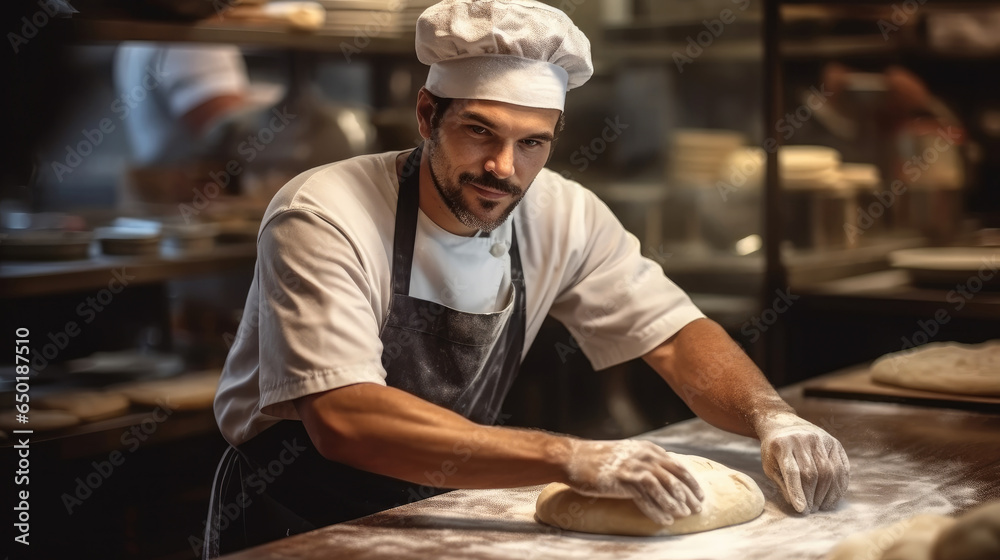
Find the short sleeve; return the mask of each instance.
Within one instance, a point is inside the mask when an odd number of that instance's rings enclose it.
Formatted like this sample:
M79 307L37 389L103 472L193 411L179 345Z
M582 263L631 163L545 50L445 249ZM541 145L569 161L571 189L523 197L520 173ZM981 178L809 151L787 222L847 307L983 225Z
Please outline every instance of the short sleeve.
M160 70L163 81L164 95L171 113L175 116L180 116L213 98L219 96L245 93L248 88L247 70L241 53L237 47L221 45L175 46L164 49L160 63Z
M278 417L295 418L290 401L303 396L362 382L385 384L385 371L381 363L382 345L379 336L379 324L373 307L370 283L353 244L338 228L311 212L303 210L287 210L273 217L263 229L258 243L260 368L259 378L262 412Z
M580 239L579 262L574 264L570 279L557 296L549 313L567 327L595 369L600 370L641 356L653 349L693 320L705 317L682 290L665 276L661 266L642 255L638 239L626 230L605 204L588 191L582 214L573 223L574 235Z

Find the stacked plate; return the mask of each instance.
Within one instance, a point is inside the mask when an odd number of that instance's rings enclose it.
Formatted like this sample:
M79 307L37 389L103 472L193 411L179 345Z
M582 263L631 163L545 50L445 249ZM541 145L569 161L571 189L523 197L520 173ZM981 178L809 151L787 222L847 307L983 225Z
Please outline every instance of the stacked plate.
M787 237L795 247L802 249L836 249L853 247L858 241L857 235L852 235L850 227L856 220L856 192L852 184L843 180L841 172L841 153L827 146L783 146L778 153L779 170L785 208L785 228Z
M372 38L379 36L397 36L414 33L417 18L426 8L435 3L435 0L318 0L319 4L326 8L327 14L324 30L333 33L343 34L360 33L359 39ZM357 45L360 49L364 46Z
M877 166L873 164L855 163L843 163L839 169L842 180L852 188L859 191L867 191L877 189L881 182L881 178L879 170Z
M726 164L733 152L741 149L745 142L744 136L736 131L705 129L677 129L671 138L669 158L670 164L670 176L674 182L681 184L699 184L712 187L726 168Z
M843 183L840 170L841 162L841 154L835 149L823 146L802 146L785 146L780 149L778 157L782 188L793 190L835 190L840 188Z

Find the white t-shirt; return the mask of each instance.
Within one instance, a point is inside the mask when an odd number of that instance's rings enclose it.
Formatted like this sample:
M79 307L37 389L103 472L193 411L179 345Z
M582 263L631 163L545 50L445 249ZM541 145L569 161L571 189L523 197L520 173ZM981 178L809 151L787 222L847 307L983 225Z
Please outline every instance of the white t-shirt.
M197 141L181 120L182 116L206 101L221 95L244 94L248 88L247 68L239 48L226 45L135 43L124 43L116 50L114 64L114 81L118 97L111 109L124 121L129 133L133 157L136 164L145 165L182 161L191 153Z
M215 402L215 414L223 435L236 446L282 419L298 419L292 400L303 396L362 382L385 384L379 332L389 307L396 202L399 187L395 164L400 151L359 157L313 169L296 177L278 192L264 215L258 241L258 259L243 318L226 363ZM596 370L606 368L647 353L693 320L704 317L683 291L665 277L659 265L641 255L639 243L592 192L543 168L512 215L516 225L526 293L525 355L548 313L566 326ZM490 247L504 241L504 226L488 239L454 237L446 242L469 259L478 251L483 254L481 268L491 275L488 286L503 300L509 288L509 257L497 276ZM411 281L411 295L444 303L452 296L447 286L418 295ZM416 246L427 245L425 228L418 227ZM454 264L442 264L439 269L455 274ZM418 264L415 250L415 265L431 271L435 264Z
M511 227L510 219L492 232L473 237L457 236L441 228L419 209L411 275L410 295L417 298L435 302L460 311L471 313L489 313L502 310L508 301L510 289L510 258L508 251L511 244Z

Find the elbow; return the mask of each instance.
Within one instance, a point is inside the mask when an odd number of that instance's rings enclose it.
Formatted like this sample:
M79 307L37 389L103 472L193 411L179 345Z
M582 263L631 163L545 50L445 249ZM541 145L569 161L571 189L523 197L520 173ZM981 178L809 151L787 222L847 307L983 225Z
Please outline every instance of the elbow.
M353 466L357 466L360 458L356 457L357 451L360 447L360 435L350 427L350 422L345 419L340 418L330 410L323 410L319 407L316 398L309 396L294 401L297 411L312 444L320 455L328 460Z
M351 446L347 444L347 438L328 425L310 426L310 424L306 424L306 429L312 443L320 455L325 459L331 461L350 465L353 462L350 453Z
M370 445L362 434L343 419L335 418L326 418L321 421L306 425L306 429L314 446L322 457L328 460L363 470L372 470L372 455L369 451Z

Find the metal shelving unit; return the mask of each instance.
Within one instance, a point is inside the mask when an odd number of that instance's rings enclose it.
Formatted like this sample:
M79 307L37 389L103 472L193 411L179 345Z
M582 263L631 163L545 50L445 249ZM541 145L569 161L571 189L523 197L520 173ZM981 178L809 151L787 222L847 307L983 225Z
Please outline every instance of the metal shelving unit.
M767 0L764 5L764 60L766 109L764 113L764 129L770 133L785 111L783 63L790 60L844 56L885 57L890 56L993 61L1000 53L981 54L933 53L914 35L903 33L897 45L887 41L866 47L859 41L846 41L827 44L819 41L803 48L802 43L782 41L782 7L818 6L833 12L856 15L860 9L867 13L891 13L895 3L887 0ZM913 287L903 271L886 270L834 281L814 283L797 287L797 293L804 302L801 307L814 312L838 315L863 314L879 316L917 316L936 313L947 301L949 290ZM789 288L791 276L781 246L785 236L783 200L776 151L767 153L767 169L765 186L764 239L766 266L763 301L769 301L775 291ZM788 331L779 323L765 334L767 347L765 370L780 385L790 377L785 365ZM983 293L959 312L954 317L976 321L1000 319L1000 295ZM995 7L995 3L982 0L921 5L929 13ZM916 22L910 21L906 24L916 29ZM774 138L781 144L780 134Z
M321 30L313 32L294 32L283 26L216 21L207 21L184 23L115 19L95 19L79 18L65 22L74 42L106 42L139 41L213 43L325 52L342 52L346 44L350 48L359 50L361 55L413 55L413 35L385 33L363 38Z
M9 261L0 263L0 297L5 298L31 297L104 288L115 270L124 269L134 278L129 281L138 284L149 284L191 276L216 273L241 268L252 268L256 258L256 245L251 242L231 245L219 245L209 251L148 256L99 256L84 260L72 261L19 262Z

